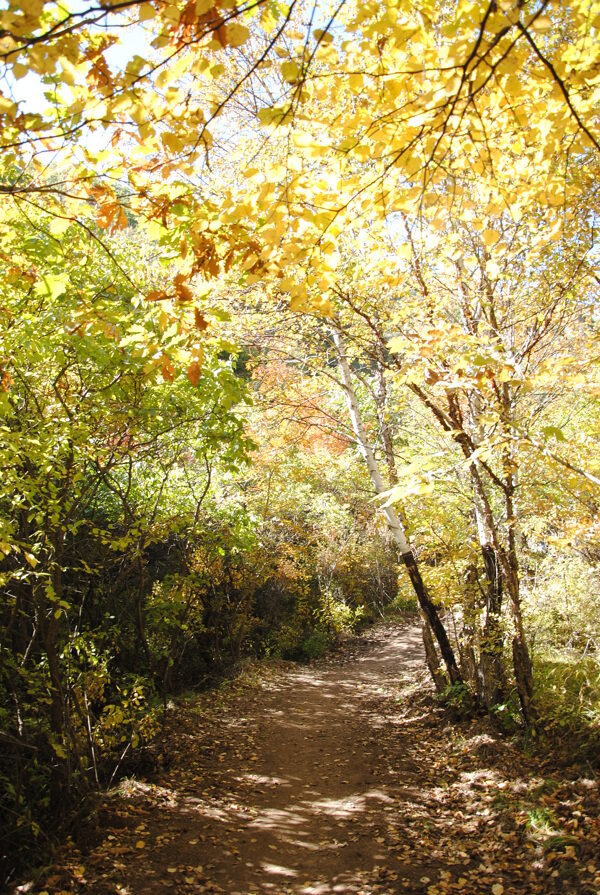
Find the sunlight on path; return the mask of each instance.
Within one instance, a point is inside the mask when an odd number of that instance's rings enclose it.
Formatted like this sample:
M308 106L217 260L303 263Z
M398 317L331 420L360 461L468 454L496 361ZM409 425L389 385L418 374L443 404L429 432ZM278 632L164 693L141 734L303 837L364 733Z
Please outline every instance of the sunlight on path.
M170 745L171 766L152 782L128 781L107 801L94 844L85 856L71 849L45 890L50 895L73 891L85 895L157 895L161 893L245 895L389 895L408 892L412 895L550 895L596 895L600 887L593 838L576 874L568 851L557 855L531 837L526 826L528 806L536 807L546 784L535 765L483 720L452 725L432 697L425 670L419 630L411 624L373 630L335 655L310 666L262 666L258 682L235 685L227 695L209 694L174 711ZM585 806L591 816L597 803L596 781L582 778L575 783L564 782L563 802L567 819L572 805Z
M201 743L195 731L179 732L183 739L177 763L159 787L131 781L126 793L140 820L135 830L139 846L117 869L123 881L116 884L114 868L94 885L93 892L115 891L127 895L164 891L223 892L232 895L303 893L376 893L390 891L384 881L389 872L384 837L388 817L396 813L396 798L389 788L390 775L397 779L402 768L389 768L381 754L382 729L391 723L386 713L395 712L391 689L424 668L419 630L411 625L372 633L337 655L316 664L282 672L247 696L242 719L233 705L222 719L217 743L209 736ZM409 776L413 774L414 762L407 762Z

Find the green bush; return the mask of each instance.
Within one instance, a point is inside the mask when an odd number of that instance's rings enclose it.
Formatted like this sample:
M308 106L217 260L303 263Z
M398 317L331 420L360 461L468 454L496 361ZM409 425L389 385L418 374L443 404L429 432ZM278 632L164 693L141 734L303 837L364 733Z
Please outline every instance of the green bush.
M314 612L317 620L317 626L327 632L332 640L339 638L342 634L355 631L366 614L366 607L359 605L355 607L350 606L343 600L326 593L323 597L323 604Z
M319 658L325 654L332 644L332 640L330 635L322 629L315 629L311 635L305 639L302 645L303 655L310 660Z
M475 701L472 692L464 682L458 682L453 684L448 684L439 696L440 702L456 717L461 719L470 717L474 710L475 706Z
M520 704L516 688L513 688L507 693L503 702L493 706L491 710L492 716L503 730L508 733L512 733L522 726L522 717Z
M306 632L297 619L293 619L291 623L281 625L279 629L268 638L269 642L269 647L268 652L284 659L298 659L302 657L303 653L303 645L306 638Z
M528 633L534 648L538 650L576 649L581 654L590 649L600 649L600 580L598 564L574 550L560 551L551 549L542 557L535 560L531 557L530 580L525 575L524 592Z
M413 613L418 611L418 603L414 595L399 593L389 604L386 610L386 616L390 616L396 614L400 614Z
M540 730L550 737L562 738L567 734L571 741L577 742L582 752L596 753L600 742L600 663L597 658L589 655L577 658L557 652L537 656L535 664L536 698L540 717Z

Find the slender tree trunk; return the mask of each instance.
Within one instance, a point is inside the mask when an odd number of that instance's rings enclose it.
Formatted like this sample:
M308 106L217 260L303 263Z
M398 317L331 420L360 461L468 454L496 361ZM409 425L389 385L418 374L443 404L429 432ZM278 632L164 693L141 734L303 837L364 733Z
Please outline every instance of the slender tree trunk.
M462 680L448 636L425 586L415 557L408 541L405 530L393 506L385 506L383 510L385 514L389 529L398 547L402 561L407 570L420 607L430 625L439 647L451 683L456 683ZM370 477L376 494L382 494L387 491L365 429L352 381L352 377L340 331L336 326L332 326L333 339L337 350L341 373L341 377L353 430L361 453L366 462Z
M527 725L535 726L536 714L533 702L533 669L523 625L520 598L520 585L515 533L516 519L513 500L514 486L510 473L504 487L506 514L506 523L508 531L508 549L501 547L498 533L494 525L489 504L484 505L485 516L493 541L493 550L487 553L490 564L489 574L497 573L498 565L509 596L514 629L512 645L514 674L524 719ZM494 565L491 561L493 555Z
M474 494L474 508L477 532L483 560L486 583L483 626L478 667L478 696L488 710L501 701L505 684L505 679L502 658L503 647L501 618L502 604L502 574L495 547L492 527L490 523L492 516L491 508L483 486L480 466L476 458L470 465L470 471ZM469 398L469 408L472 430L472 441L475 449L481 444L482 432L480 421L481 407L481 396L474 392Z
M528 726L535 727L537 719L537 714L534 703L533 668L523 624L521 608L519 566L516 536L518 522L515 505L515 495L517 484L517 474L510 439L503 456L505 505L507 536L507 549L504 555L503 571L507 589L510 598L513 621L513 637L512 646L514 674L524 719ZM505 382L502 386L502 406L504 418L511 434L513 434L513 422L514 404L510 385Z
M511 485L506 497L506 508L508 532L508 546L505 577L510 598L514 629L512 647L514 674L524 719L528 726L535 727L537 716L533 700L534 696L533 668L523 625L520 597L520 584L515 532L516 524L513 497L514 485Z
M385 379L383 349L381 345L377 342L377 378L376 407L380 434L384 450L390 486L395 486L398 482L398 477L392 437L387 417L387 385ZM442 692L445 686L445 680L430 623L426 614L420 607L419 612L421 623L423 644L428 668L437 691ZM407 522L403 506L399 503L397 512L405 532L407 532Z
M425 652L426 663L437 692L442 693L446 686L447 680L442 669L431 626L427 617L420 606L419 611L421 622L422 639Z
M500 569L495 550L490 544L481 544L487 580L487 587L485 603L485 614L480 648L479 665L480 696L488 710L502 701L505 684L504 668L502 661L503 642L501 619L502 582Z

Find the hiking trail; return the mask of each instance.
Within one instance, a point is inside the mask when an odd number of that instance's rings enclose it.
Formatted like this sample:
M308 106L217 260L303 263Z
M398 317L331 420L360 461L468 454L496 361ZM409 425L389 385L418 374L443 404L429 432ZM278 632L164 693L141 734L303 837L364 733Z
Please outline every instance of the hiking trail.
M600 888L599 838L597 782L592 778L563 779L555 773L551 787L544 772L484 720L452 724L433 698L425 669L419 628L411 622L373 629L332 656L306 666L262 663L223 690L177 706L172 715L168 744L169 764L149 780L127 780L104 802L86 847L66 846L42 884L46 892L80 891L97 895L158 895L165 892L240 895L381 895L406 892L439 895L446 893L596 893ZM527 819L542 806L565 839L553 852L545 835L533 833ZM583 820L573 824L575 804Z

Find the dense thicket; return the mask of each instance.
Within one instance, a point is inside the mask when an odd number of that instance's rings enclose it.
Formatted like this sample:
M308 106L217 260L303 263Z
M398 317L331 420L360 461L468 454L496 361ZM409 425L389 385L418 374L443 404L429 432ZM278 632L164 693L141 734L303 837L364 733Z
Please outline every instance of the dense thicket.
M282 445L269 462L247 433L254 384L228 342L204 337L201 363L187 375L173 365L176 352L197 339L198 319L173 324L159 307L135 298L127 272L144 263L156 274L156 247L142 245L136 233L112 247L113 257L75 231L65 231L59 244L49 233L47 217L14 222L11 256L4 264L2 358L2 564L1 768L4 854L9 866L26 849L37 850L53 819L66 816L91 788L106 785L143 761L144 747L159 729L160 710L168 695L184 686L198 686L245 656L267 654L306 659L319 654L343 631L374 612L396 592L392 555L373 525L373 510L363 498L348 503L349 471L336 463L329 470L315 443L309 458L282 433Z

